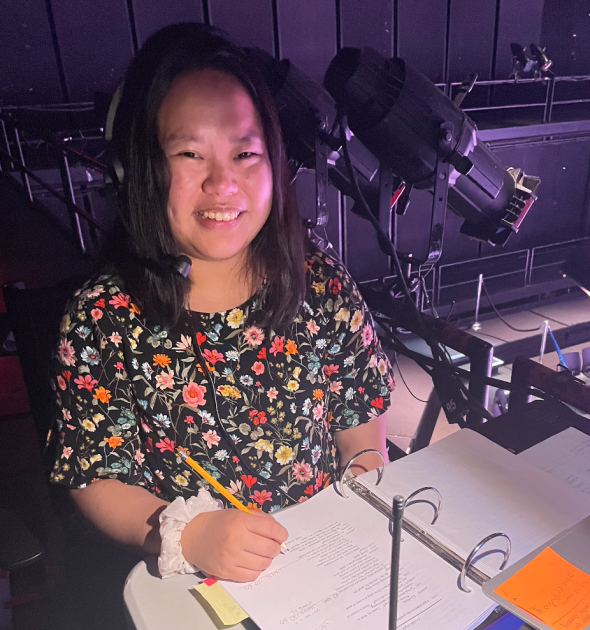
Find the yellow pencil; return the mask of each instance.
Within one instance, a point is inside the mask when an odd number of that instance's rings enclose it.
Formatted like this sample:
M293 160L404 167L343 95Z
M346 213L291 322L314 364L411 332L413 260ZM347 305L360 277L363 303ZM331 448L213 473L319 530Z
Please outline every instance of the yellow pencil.
M181 459L213 487L234 506L239 510L251 514L253 513L239 501L213 477L194 460L179 449L177 452ZM281 551L288 551L288 547L285 543L281 543Z
M239 501L225 488L213 477L196 462L179 449L177 452L183 461L188 465L213 487L237 509L247 513L251 514L251 511Z

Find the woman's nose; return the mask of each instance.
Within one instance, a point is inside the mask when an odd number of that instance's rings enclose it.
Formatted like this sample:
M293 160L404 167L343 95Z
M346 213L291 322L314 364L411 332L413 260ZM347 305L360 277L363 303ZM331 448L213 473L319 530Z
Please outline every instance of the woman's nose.
M225 164L220 161L215 161L210 164L207 175L202 186L204 193L222 196L232 195L238 190L234 172L230 165Z

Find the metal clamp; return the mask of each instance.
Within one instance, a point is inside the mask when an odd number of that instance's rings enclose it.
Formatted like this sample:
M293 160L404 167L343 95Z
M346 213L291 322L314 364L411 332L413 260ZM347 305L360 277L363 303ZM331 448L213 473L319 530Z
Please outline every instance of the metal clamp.
M376 449L365 449L355 454L348 462L341 473L340 478L335 486L337 493L344 498L348 498L344 490L345 483L350 479L355 477L349 470L353 462L359 457L367 453L376 453L381 457L382 465L377 469L378 473L378 478L375 485L378 485L381 481L385 465L385 460L382 453Z
M511 550L511 542L509 536L503 533L494 533L481 540L474 548L465 561L461 570L459 581L459 588L463 591L468 593L473 590L466 585L466 578L467 572L473 562L476 555L479 551L486 543L495 538L500 537L504 538L506 541L506 549L504 552L504 559L499 569L503 570L509 558Z
M436 493L438 498L438 505L436 506L432 504L435 509L434 519L431 521L431 525L434 525L440 514L442 509L442 497L440 493L437 488L433 487L423 487L413 492L406 498L404 506L406 510L411 504L412 506L411 500L418 495L423 492L428 491L432 491ZM429 503L429 501L425 501Z

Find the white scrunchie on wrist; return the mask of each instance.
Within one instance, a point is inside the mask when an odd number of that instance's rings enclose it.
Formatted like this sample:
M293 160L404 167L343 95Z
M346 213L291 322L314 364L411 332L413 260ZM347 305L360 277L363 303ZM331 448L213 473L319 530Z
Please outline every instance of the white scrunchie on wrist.
M176 574L183 574L194 573L200 570L185 559L182 553L181 542L181 534L187 523L199 514L223 509L222 502L213 498L207 490L201 488L196 497L191 497L185 501L182 497L178 497L164 510L159 514L161 544L161 548L158 560L158 566L161 577L166 578Z

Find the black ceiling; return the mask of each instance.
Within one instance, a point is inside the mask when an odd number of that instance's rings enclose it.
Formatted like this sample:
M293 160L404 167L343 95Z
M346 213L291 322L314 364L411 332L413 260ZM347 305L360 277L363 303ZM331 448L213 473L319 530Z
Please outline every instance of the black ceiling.
M562 0L165 0L35 0L3 0L0 27L0 106L8 105L92 101L95 91L111 92L137 47L154 31L167 24L180 21L206 21L223 28L240 44L261 47L278 56L290 58L304 71L319 80L338 47L370 45L387 56L400 55L436 82L460 81L469 73L478 72L480 79L507 78L511 71L510 43L514 41L527 45L533 42L548 46L548 52L556 61L556 73L561 74L590 74L590 10L588 0L567 0L567 11Z

